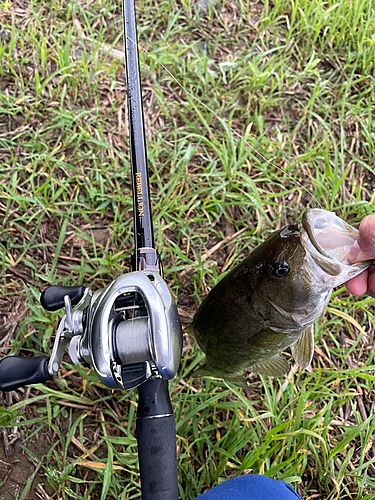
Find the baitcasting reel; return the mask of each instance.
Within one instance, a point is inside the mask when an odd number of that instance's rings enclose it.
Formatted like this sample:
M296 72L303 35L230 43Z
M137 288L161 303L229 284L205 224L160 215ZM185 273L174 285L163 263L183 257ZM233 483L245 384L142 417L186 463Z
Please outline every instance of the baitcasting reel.
M51 357L24 358L16 356L10 356L0 360L0 390L9 391L26 385L44 382L58 373L67 345L70 358L74 364L85 364L92 367L103 384L110 388L132 388L138 386L150 378L161 378L167 380L173 378L177 371L181 355L182 341L181 327L176 305L166 284L158 272L146 270L127 273L117 278L106 288L94 292L83 286L70 287L50 286L41 294L41 304L47 311L54 311L65 307L65 314L59 324Z

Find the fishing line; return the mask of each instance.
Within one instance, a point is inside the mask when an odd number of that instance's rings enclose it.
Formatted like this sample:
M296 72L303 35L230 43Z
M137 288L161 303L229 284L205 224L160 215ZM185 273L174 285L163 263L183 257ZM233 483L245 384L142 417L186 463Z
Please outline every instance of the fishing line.
M313 195L311 191L307 188L299 181L289 174L282 168L273 163L272 161L266 157L247 141L243 135L230 126L228 122L219 115L190 91L176 78L166 66L158 60L153 53L142 47L135 41L129 37L127 37L128 40L138 47L138 49L142 51L155 60L173 80L177 83L180 88L214 116L234 134L239 138L253 151L266 162L277 170L283 173L288 178L303 189L312 198L313 198L319 207L323 208L318 199Z

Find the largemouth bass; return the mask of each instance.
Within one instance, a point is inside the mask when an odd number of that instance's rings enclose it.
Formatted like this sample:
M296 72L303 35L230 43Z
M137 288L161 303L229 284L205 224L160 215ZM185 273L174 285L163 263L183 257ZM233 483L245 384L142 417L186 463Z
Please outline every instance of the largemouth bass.
M303 369L310 364L314 349L313 324L322 314L330 298L333 288L341 285L356 276L369 266L370 262L349 264L347 257L350 247L358 237L358 230L348 224L332 212L319 209L305 210L301 222L293 224L275 232L241 263L227 274L209 293L200 306L188 330L194 334L199 345L206 355L206 365L198 374L236 380L245 368L257 373L273 376L281 375L288 371L288 363L282 351L291 346L293 358Z

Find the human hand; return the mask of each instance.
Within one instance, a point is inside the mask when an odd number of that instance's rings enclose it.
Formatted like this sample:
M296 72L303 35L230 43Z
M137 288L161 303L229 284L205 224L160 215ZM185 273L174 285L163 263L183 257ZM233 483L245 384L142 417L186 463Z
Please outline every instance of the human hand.
M374 260L368 269L366 269L363 273L348 281L346 285L349 292L355 295L362 295L366 293L375 297L375 215L368 215L360 223L358 240L354 243L349 252L348 259L350 263L353 263L368 260Z

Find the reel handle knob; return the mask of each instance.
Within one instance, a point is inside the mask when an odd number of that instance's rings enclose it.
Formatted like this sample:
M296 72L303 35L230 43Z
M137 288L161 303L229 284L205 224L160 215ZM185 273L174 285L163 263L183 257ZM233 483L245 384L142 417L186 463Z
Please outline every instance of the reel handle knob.
M65 307L64 298L67 294L70 299L72 305L77 305L82 298L85 292L86 288L82 286L65 287L56 285L52 285L47 287L42 293L40 299L41 304L44 309L48 311L56 311Z
M30 384L43 383L50 379L52 377L48 370L49 358L44 356L28 358L17 356L9 356L0 360L0 391L8 392Z

